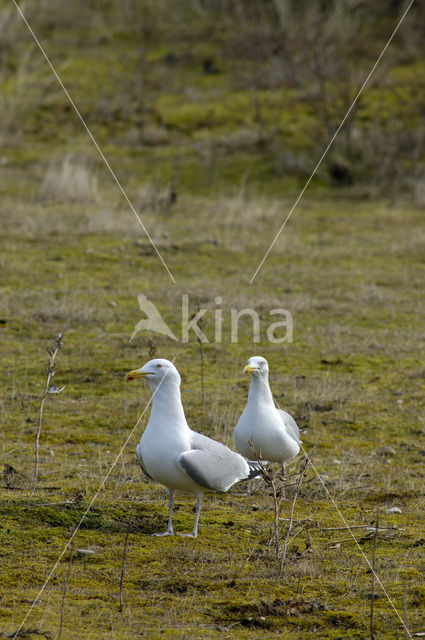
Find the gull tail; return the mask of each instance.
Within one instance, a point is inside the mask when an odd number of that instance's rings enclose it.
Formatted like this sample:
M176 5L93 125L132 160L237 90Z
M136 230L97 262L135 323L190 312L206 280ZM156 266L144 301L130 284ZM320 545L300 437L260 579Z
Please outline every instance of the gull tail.
M262 473L261 466L258 462L250 461L246 461L248 462L249 470L248 480L252 479L252 478L260 476Z

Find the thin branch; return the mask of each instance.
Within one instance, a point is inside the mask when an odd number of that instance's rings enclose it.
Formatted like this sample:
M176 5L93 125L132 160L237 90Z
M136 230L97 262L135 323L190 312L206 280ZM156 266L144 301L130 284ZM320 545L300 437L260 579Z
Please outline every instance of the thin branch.
M263 478L268 486L271 487L272 491L274 510L274 519L273 528L269 542L269 548L272 540L274 540L275 556L278 560L280 551L279 542L279 530L280 510L280 506L282 498L282 492L279 497L275 480L275 475L273 471L269 466L265 467L262 457L261 451L256 451L253 441L249 439L248 443L250 446L254 456L257 460L260 466Z
M46 371L47 376L44 390L40 400L40 405L38 415L38 421L35 445L35 455L34 478L34 482L32 496L38 481L39 463L39 443L43 418L44 405L46 397L49 393L60 393L65 387L51 391L51 385L52 379L55 374L54 368L55 366L55 360L59 351L63 345L63 333L58 333L53 341L52 347L47 349L49 356L49 360L48 367Z
M289 537L293 527L293 518L294 514L295 506L300 490L303 479L304 474L309 463L315 451L315 447L305 458L301 464L299 472L298 479L295 490L293 498L291 505L289 521L286 533L284 540L282 553L280 563L279 572L279 576L281 575L284 568L285 563L286 559Z
M296 527L294 532L288 541L288 543L293 540L307 527L307 531L308 529L308 525L310 521L306 520L301 524ZM297 522L298 521L293 521L293 524Z
M272 489L273 494L274 514L274 538L275 556L277 560L280 552L279 541L279 522L280 506L282 498L282 493L279 497L277 494L277 490L274 475L272 475L270 485Z
M155 355L157 348L155 340L150 336L148 339L148 353L149 359L153 359Z
M372 529L371 525L367 525L365 524L363 525L350 525L351 530L352 529L357 529L364 528L370 530L372 530ZM320 528L320 531L331 531L346 530L346 527L334 527L330 528ZM384 527L379 527L379 531L390 530L397 530L400 528L396 525L390 525L392 526ZM376 529L376 527L372 527L374 532Z
M359 544L372 539L375 537L375 533L371 533L358 539L353 537L336 540L334 540L324 545L324 548L331 548L338 544L347 543L353 543Z

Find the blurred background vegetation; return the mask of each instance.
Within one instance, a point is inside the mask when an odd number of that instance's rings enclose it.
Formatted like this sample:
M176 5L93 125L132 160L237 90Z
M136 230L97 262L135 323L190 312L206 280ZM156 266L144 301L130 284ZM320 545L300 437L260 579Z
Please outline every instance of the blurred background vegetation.
M124 384L124 373L156 355L174 359L182 375L183 400L190 426L232 446L232 431L245 404L248 385L241 372L249 356L260 352L270 363L272 389L280 405L298 419L307 451L316 445L315 467L297 502L284 577L269 545L274 502L263 484L253 496L237 495L244 488L206 498L198 540L151 538L167 518L164 487L144 480L133 455L147 416L140 423L83 522L75 546L96 551L93 557L75 558L68 577L69 555L65 554L23 628L21 638L58 637L63 623L63 640L111 638L258 638L337 639L370 637L370 604L375 601L376 638L405 638L407 633L381 589L373 593L369 568L328 497L323 482L357 535L362 551L371 561L378 509L377 570L392 601L413 633L425 629L424 536L425 377L424 362L425 270L424 61L425 3L416 0L290 221L250 287L251 275L408 5L406 1L338 0L25 0L20 6L176 279L174 285L116 185L11 0L0 0L0 446L4 466L0 494L1 636L13 637L151 396L148 388ZM181 335L181 293L190 294L191 312L207 308L205 332L210 340L202 352L194 335L188 344L143 333L128 341L142 314L136 300L140 291L153 301L174 333ZM40 439L40 475L34 496L32 478L38 410L45 383L46 349L58 332L65 333L54 382L64 392L47 397ZM287 308L294 318L294 343L271 345L265 338L271 309ZM253 344L251 323L241 321L238 343L230 343L229 309L256 308L261 319L261 342ZM186 531L193 525L193 497L179 494L176 501L176 530ZM222 297L223 341L214 344L216 296ZM126 531L128 535L128 557L124 582L124 612L118 608ZM286 535L289 504L282 504L281 539Z
M76 0L37 0L22 4L25 15L96 138L107 150L113 148L117 173L134 183L147 182L166 191L170 206L180 190L198 193L248 182L274 194L296 190L306 180L407 6L407 1L335 0L329 2L284 0L245 1L211 0L110 0L103 2ZM424 120L425 62L423 56L425 6L418 1L410 11L314 180L316 189L347 188L357 197L407 197L422 207L425 203ZM2 0L0 19L0 141L7 161L19 163L43 162L46 173L52 153L74 154L82 150L90 155L85 132L12 3ZM79 158L84 165L99 161L94 152L92 158Z

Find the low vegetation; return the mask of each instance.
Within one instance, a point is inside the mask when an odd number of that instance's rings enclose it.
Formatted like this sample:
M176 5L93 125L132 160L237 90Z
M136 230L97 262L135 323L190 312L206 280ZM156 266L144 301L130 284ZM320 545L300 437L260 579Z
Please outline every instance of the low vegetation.
M423 340L425 231L420 191L423 158L419 106L423 98L416 34L424 18L419 7L408 19L374 85L367 91L351 124L350 145L344 137L314 181L251 286L248 282L289 210L328 133L324 118L337 119L343 108L340 66L317 88L294 43L287 41L295 59L285 67L280 37L270 38L272 7L292 7L292 3L235 3L231 13L222 2L182 2L178 12L169 2L108 2L105 9L85 8L76 0L66 4L40 1L27 6L28 17L70 89L174 277L172 281L68 105L15 15L1 3L0 82L4 91L0 110L11 104L25 52L32 51L25 64L36 79L29 109L8 110L10 126L0 125L0 230L1 447L3 468L1 488L0 561L1 570L0 637L13 637L33 605L18 635L23 638L196 638L369 638L394 638L425 631L424 538L423 530L425 433ZM133 453L148 414L131 433L151 394L146 386L124 384L124 374L155 355L173 359L182 376L182 396L190 426L231 446L233 428L246 402L248 383L242 372L249 355L262 354L270 363L272 389L280 406L293 414L302 429L304 452L315 452L300 484L301 456L290 466L286 500L279 504L279 558L274 539L274 503L271 488L259 480L251 497L241 485L226 495L208 495L202 512L199 539L151 537L167 520L165 489L144 479ZM376 8L357 2L357 56L348 96L394 26L402 3L392 2L390 11ZM209 339L202 351L194 333L187 344L154 334L131 335L141 316L137 296L141 291L156 305L176 337L181 335L181 294L188 293L191 313L205 307L203 330ZM34 451L49 348L56 334L64 333L52 383L63 391L46 395L38 454L38 481L34 492ZM271 310L282 307L292 312L294 343L270 344L265 337ZM261 342L253 344L250 319L240 320L238 343L230 341L230 310L256 309L261 318ZM193 524L193 497L179 494L176 501L175 529L187 532ZM338 18L313 12L310 24L300 24L300 49L321 24ZM217 308L223 312L222 342L214 342ZM316 93L334 87L337 98L319 102ZM80 523L69 549L56 562ZM288 24L302 19L293 9ZM355 47L353 37L337 47ZM372 562L380 581L372 581Z

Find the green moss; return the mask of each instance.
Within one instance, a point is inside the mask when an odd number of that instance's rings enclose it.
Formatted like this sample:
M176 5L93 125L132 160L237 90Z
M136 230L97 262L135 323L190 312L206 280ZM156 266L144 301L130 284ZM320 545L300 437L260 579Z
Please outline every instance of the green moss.
M421 355L424 309L423 211L355 197L352 191L330 191L325 172L313 181L251 286L248 282L304 184L303 169L285 165L285 153L297 161L315 158L321 125L305 90L234 88L241 61L220 58L220 45L232 34L219 23L207 26L186 7L187 21L160 22L161 37L147 46L146 96L137 92L140 35L135 26L124 30L119 16L77 29L77 15L69 25L56 6L47 23L33 17L70 91L175 277L174 286L131 211L100 163L93 166L99 177L99 203L40 203L37 196L49 160L69 152L95 154L61 91L50 90L22 122L23 137L3 146L1 172L2 213L0 315L2 409L0 439L4 462L15 469L12 486L2 485L0 540L2 579L1 634L11 634L17 629L94 496L100 491L74 539L75 547L95 550L93 557L73 557L65 601L63 638L76 639L148 637L218 638L365 638L369 632L363 613L372 587L365 558L373 560L373 544L361 526L373 526L378 508L382 532L377 539L376 568L393 603L401 610L406 582L408 615L412 630L423 623L423 532L419 514L423 503L424 371ZM269 358L274 396L300 422L306 451L317 445L314 468L328 475L326 486L360 543L357 547L311 468L296 504L286 566L282 577L269 542L274 509L268 490L260 483L252 497L243 495L244 487L236 487L226 496L205 496L198 539L151 537L167 525L166 490L145 480L135 462L134 449L148 416L143 417L119 459L115 460L151 395L146 386L124 384L124 373L150 358L147 332L128 342L141 315L136 299L141 290L153 301L178 336L181 329L181 294L189 291L194 312L197 298L206 306L205 407L201 400L200 353L194 335L187 345L154 335L156 354L175 359L183 379L183 400L191 426L230 445L233 428L246 400L248 383L241 370L253 351ZM412 127L420 97L419 62L395 67L390 86L376 86L365 92L355 123L363 136L379 117L384 129L413 110ZM41 633L57 636L70 552L66 552L25 624L35 638ZM65 330L65 344L57 360L55 381L64 391L46 398L40 441L40 479L31 497L36 425L49 343L59 330ZM284 306L294 318L294 344L272 345L265 338L271 309ZM261 315L261 342L253 343L250 322L240 322L238 343L230 342L229 309L256 308ZM377 636L392 638L398 619L380 589L375 603ZM194 496L176 496L175 527L179 533L192 530L194 515ZM147 126L167 128L166 144L146 146L127 133ZM165 192L169 183L176 184L178 199L169 209L151 206L139 191ZM214 313L218 294L223 298L223 342L214 345ZM124 610L119 612L120 579L127 526L129 531L123 586ZM281 541L286 533L291 502L281 503ZM219 73L203 74L202 57L215 59ZM384 444L396 449L390 463L376 451ZM237 142L247 128L265 139ZM17 85L13 76L2 87L10 98ZM386 514L387 507L400 505L402 514Z

